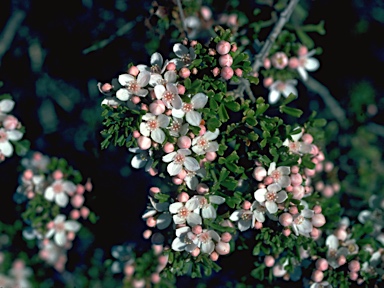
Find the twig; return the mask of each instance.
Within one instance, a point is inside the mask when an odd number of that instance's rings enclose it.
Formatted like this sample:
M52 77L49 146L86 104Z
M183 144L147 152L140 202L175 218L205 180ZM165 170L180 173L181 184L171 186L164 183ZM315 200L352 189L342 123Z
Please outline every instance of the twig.
M321 96L324 102L328 107L330 111L334 116L335 118L339 123L341 127L346 128L347 128L348 124L348 122L344 111L340 106L339 104L334 98L326 87L322 84L313 78L309 76L307 80L302 82L306 85L306 87Z
M229 83L232 84L237 84L238 86L234 91L233 89L234 97L237 98L241 97L244 95L244 91L246 92L252 102L255 102L256 100L250 87L250 83L249 80L242 78L240 78L240 83Z
M25 11L20 10L16 10L11 16L8 21L0 36L0 63L3 56L9 49L12 42L19 27L23 21L26 15Z
M185 19L184 12L182 7L181 0L177 0L177 3L180 16L180 19L182 23L183 30L187 38L188 35L188 32L187 32Z
M255 57L255 62L254 62L252 67L254 72L258 72L258 71L263 64L264 59L265 59L281 31L284 26L289 19L296 5L298 4L299 0L291 0L287 7L285 9L280 15L279 19L276 23L264 44L261 50Z

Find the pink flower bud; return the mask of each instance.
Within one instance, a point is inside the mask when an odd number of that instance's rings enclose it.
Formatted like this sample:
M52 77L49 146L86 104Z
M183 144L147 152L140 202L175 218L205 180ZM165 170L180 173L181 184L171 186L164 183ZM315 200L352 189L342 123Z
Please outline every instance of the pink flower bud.
M172 182L176 185L181 185L183 182L183 180L175 176L173 177L172 178Z
M318 282L317 283L322 281L324 277L324 273L323 272L319 270L315 270L312 274L312 279L314 282Z
M282 232L283 235L287 237L291 234L291 230L289 229L284 229Z
M209 48L208 54L211 56L215 56L216 54L216 50L215 50L211 48Z
M230 247L229 243L221 241L217 243L215 247L215 251L220 255L227 255L230 251Z
M299 64L299 59L296 57L291 57L289 60L289 67L292 69L296 69L298 67L300 63Z
M140 71L139 70L136 66L133 66L129 68L128 73L132 75L132 76L136 76L138 75Z
M207 21L211 19L212 17L212 13L209 7L205 6L202 6L200 10L200 12L204 20Z
M319 258L316 262L316 268L321 271L325 271L327 270L329 265L328 266L328 262L327 260L323 258Z
M235 43L231 45L231 50L232 52L236 52L238 48L236 43Z
M142 103L140 108L142 109L140 110L148 111L148 105Z
M268 185L272 184L273 182L273 178L269 176L268 176L264 178L263 184L267 186Z
M324 188L324 182L322 181L320 181L316 183L315 188L317 191L322 191Z
M340 190L340 184L339 183L336 183L332 184L332 187L335 192L339 192ZM384 206L384 205L382 206L383 208Z
M36 194L32 191L28 191L27 193L27 197L28 199L32 199L35 195Z
M156 219L153 217L149 217L148 219L147 217L146 223L148 227L155 227L156 225Z
M315 169L311 169L305 168L305 174L306 176L311 177L315 175L316 174L316 170Z
M292 191L293 197L293 199L301 200L305 194L305 190L303 186L294 186Z
M310 233L311 237L315 240L316 240L320 237L321 233L321 230L318 229L313 227L311 232Z
M308 48L304 46L300 46L300 48L299 48L297 53L299 56L303 56L307 54L308 52Z
M273 80L273 78L272 77L268 77L263 79L263 83L264 87L268 88L271 84L272 86Z
M299 173L299 167L297 166L292 166L291 169L291 173L295 173L293 174Z
M209 192L209 187L205 184L203 183L199 183L196 188L197 193L200 194L205 194Z
M260 230L258 229L262 229L263 225L264 224L260 222L256 222L254 226L256 228L254 229Z
M337 260L338 265L342 266L343 265L346 263L346 257L344 255L340 255Z
M24 179L29 181L30 180L33 178L33 174L32 170L28 169L24 171L23 176Z
M279 221L282 226L286 227L291 225L293 221L293 218L291 214L289 213L282 213L279 217Z
M138 145L141 150L146 150L150 148L151 146L151 139L145 136L140 136L138 139Z
M302 135L301 139L304 143L308 144L312 144L314 139L313 140L313 136L310 134L306 133Z
M230 242L231 238L232 240L232 236L229 232L225 232L221 235L221 239L222 241L227 243Z
M191 47L195 47L196 46L198 42L196 40L192 40L190 44Z
M82 206L84 207L81 207L80 212L81 217L84 219L88 218L89 214L90 214L90 210L86 207Z
M263 64L264 68L268 70L268 68L269 70L271 66L271 62L269 58L265 58Z
M212 71L213 76L216 77L220 74L220 69L217 67L215 67Z
M315 227L322 227L326 222L326 220L323 214L315 214L314 216L313 214L312 221L312 225Z
M184 180L187 175L187 173L183 168L176 176L181 179Z
M159 273L152 273L151 276L151 282L154 284L156 284L160 282L161 281L161 277L160 277Z
M158 170L154 168L151 167L148 172L151 176L156 176L158 174Z
M349 274L349 278L353 281L356 281L358 278L358 273L354 272L350 272Z
M3 123L3 127L8 130L13 130L17 128L19 123L18 119L12 115L8 115L4 118Z
M179 202L183 202L184 203L188 201L190 197L189 196L186 192L180 192L182 193L178 194L177 199Z
M352 272L358 272L360 269L360 265L359 261L355 260L352 260L348 265L349 270Z
M297 206L293 206L289 208L289 213L293 215L294 215L298 214L298 210Z
M132 103L136 105L137 103L138 105L141 101L141 98L137 96L132 96L131 99Z
M223 67L222 71L221 72L221 77L225 79L225 80L229 80L230 79L233 77L234 73L233 69L230 67Z
M86 191L91 192L93 188L93 186L91 180L88 178L86 183L85 186L84 185Z
M135 270L134 266L129 264L126 264L124 268L124 273L126 276L130 276L134 274Z
M143 238L145 239L149 239L151 237L152 233L152 231L148 229L144 231L143 234Z
M322 212L322 210L321 206L317 205L316 204L313 208L314 213L317 214L318 214Z
M196 75L198 72L197 68L195 67L194 67L191 72L193 75Z
M219 257L218 252L217 254L214 250L210 255L210 259L213 261L217 261Z
M191 72L188 68L184 67L182 68L181 68L179 72L179 76L185 79L189 77L191 73Z
M230 14L228 18L228 22L227 22L229 26L236 26L237 24L237 15L235 14Z
M271 267L275 264L275 260L273 256L268 255L264 258L264 262L267 267Z
M231 49L231 44L228 42L223 40L219 42L218 42L216 46L216 49L219 54L222 55L228 54Z
M326 185L323 190L322 193L323 196L327 198L329 198L333 196L334 195L334 191L332 187L330 185Z
M71 199L71 203L73 207L78 208L79 208L84 204L84 200L85 200L83 195L79 194L75 194Z
M286 271L281 264L278 264L274 266L273 267L272 271L274 276L277 277L284 277L282 276L286 275Z
M246 210L249 210L251 208L252 204L248 201L244 201L242 204L242 208Z
M186 149L190 148L192 143L191 139L187 136L180 136L182 137L178 138L177 144L180 149Z
M191 253L191 254L193 257L197 257L200 253L200 248L196 247Z
M293 186L297 186L302 184L303 180L301 175L299 174L291 174L290 179L291 177L291 185Z
M110 92L113 88L113 86L111 84L107 83L106 83L102 85L100 89L101 89L102 92L106 93Z
M339 239L337 240L344 241L347 239L348 233L346 232L347 231L341 228L339 228L334 231L334 235Z
M219 65L222 67L226 67L226 66L230 67L231 66L233 62L233 58L228 54L220 56L219 61Z
M58 170L57 170L53 172L53 177L55 180L59 180L63 178L63 174L62 171Z
M288 59L287 55L283 52L278 52L274 54L271 59L271 62L274 67L278 69L284 69L288 64Z
M333 163L331 162L326 162L324 168L325 172L329 172L332 171L332 170L334 167Z
M207 160L211 162L215 160L217 156L216 152L207 152L205 157L206 157Z
M73 231L69 231L67 235L67 239L70 241L74 240L75 237L75 233Z
M177 85L178 93L180 95L184 95L184 94L186 90L185 86L184 86L180 84Z
M169 71L175 71L176 70L176 66L175 63L171 62L167 64L166 69Z
M53 221L49 221L51 222L48 222L46 226L48 230L49 229L53 229L55 225Z
M192 228L192 232L197 235L201 233L202 233L202 227L200 225L196 225Z
M151 187L149 190L150 194L153 196L155 196L153 195L161 192L160 188L156 187Z
M174 145L171 143L167 142L164 146L163 149L165 153L170 153L174 151Z
M152 114L156 115L156 116L164 113L165 111L165 106L162 100L156 100L149 105L149 109Z
M134 132L133 130L133 137L136 139L140 137L141 135L139 131L135 130Z

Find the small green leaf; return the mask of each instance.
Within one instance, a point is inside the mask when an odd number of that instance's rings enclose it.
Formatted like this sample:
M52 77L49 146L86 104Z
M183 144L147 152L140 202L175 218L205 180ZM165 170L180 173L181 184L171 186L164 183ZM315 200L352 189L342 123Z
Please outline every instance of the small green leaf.
M299 109L285 106L280 106L280 111L281 113L285 113L292 116L299 118L303 113L303 111Z
M220 118L221 123L222 122L227 122L225 121L229 120L229 116L224 105L222 104L220 104L218 113Z

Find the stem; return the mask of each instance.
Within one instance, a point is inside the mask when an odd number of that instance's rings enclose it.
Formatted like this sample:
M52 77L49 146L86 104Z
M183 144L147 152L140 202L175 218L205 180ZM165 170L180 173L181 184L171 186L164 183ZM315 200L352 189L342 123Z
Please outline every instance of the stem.
M263 64L264 59L266 58L269 52L281 31L284 26L289 19L296 5L298 4L299 0L291 0L287 7L285 9L280 15L279 19L272 30L264 44L261 50L255 57L255 61L252 67L254 72L258 72L258 71Z
M180 19L182 23L182 27L184 32L187 38L188 35L185 24L185 18L181 2L181 0L177 0L178 10L179 8Z

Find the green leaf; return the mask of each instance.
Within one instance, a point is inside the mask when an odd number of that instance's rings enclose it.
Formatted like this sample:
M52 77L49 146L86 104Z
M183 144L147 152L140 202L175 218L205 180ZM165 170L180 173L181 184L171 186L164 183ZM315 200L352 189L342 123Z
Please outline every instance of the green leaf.
M227 122L225 121L229 120L229 116L224 105L222 104L220 104L218 113L219 115L220 121L223 122Z
M299 109L285 106L280 106L280 111L281 113L285 113L292 116L299 118L303 113L303 111Z
M261 115L269 108L269 104L261 103L259 104L257 104L256 107L257 108L256 111L256 116Z
M297 96L292 93L290 93L288 97L284 99L284 102L283 100L282 105L286 105L293 101L293 100L297 99Z
M210 109L216 111L218 109L218 105L215 99L212 97L209 101Z
M241 107L240 104L234 101L232 102L224 102L225 106L229 109L234 112L238 112L239 111Z
M323 119L317 119L313 120L312 124L314 128L315 127L324 127L327 123L327 121L326 120L322 118Z
M246 119L245 119L247 124L251 126L256 126L258 122L257 122L256 118L252 116L253 117L246 117Z
M311 161L311 157L310 154L307 154L302 157L302 164L309 169L314 169L316 165Z
M207 122L207 127L209 131L214 132L216 128L220 127L221 123L220 122L217 118L210 118Z

